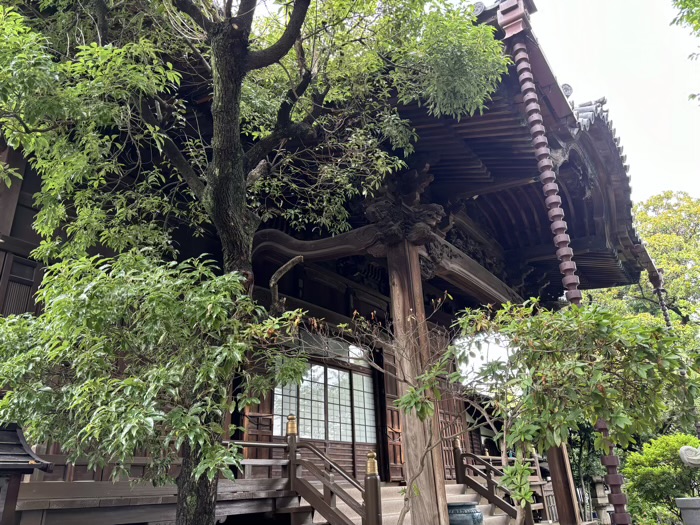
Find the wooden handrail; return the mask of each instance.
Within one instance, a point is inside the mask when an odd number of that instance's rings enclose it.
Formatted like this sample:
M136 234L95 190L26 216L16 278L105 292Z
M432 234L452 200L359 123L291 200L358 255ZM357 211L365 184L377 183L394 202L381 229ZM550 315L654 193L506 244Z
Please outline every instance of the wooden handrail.
M504 459L500 456L480 455L476 455L476 457L480 458L490 463L493 463L487 460L491 460L494 462L498 462L502 464ZM526 463L532 463L536 461L535 458L523 458L522 461ZM506 460L507 463L515 462L517 458L507 457Z
M504 472L501 470L496 468L489 462L485 460L480 456L467 452L463 452L462 457L468 458L474 460L479 464L485 467L487 471L494 473L500 476L504 476Z
M312 452L327 465L329 466L355 488L359 490L362 496L365 491L364 487L353 478L336 463L325 455L316 447L310 443L301 441L297 442L297 448L304 448Z
M223 444L232 444L244 448L248 447L253 448L287 449L288 445L285 443L258 442L241 441L224 441Z
M496 506L513 519L517 518L517 508L498 494L497 489L501 490L504 494L512 499L509 490L495 480L494 476L504 476L504 472L485 459L481 456L468 452L463 452L460 439L455 439L453 446L453 453L455 462L457 483L464 484L468 486L492 504ZM527 505L525 509L525 525L534 525L534 519L531 506ZM468 471L472 471L476 477L469 476ZM480 479L486 482L485 486L481 483ZM471 460L474 464L464 461Z
M328 480L325 476L323 470L308 460L298 460L298 463L312 474L325 487L331 490L332 493L336 495L359 515L363 517L364 511L362 504L358 502L340 486L336 483Z
M363 525L382 525L381 494L376 454L371 452L368 456L364 487L353 478L338 465L312 444L297 441L298 428L295 416L289 415L287 425L287 444L289 463L288 471L290 489L306 500L332 525L352 525L351 521L336 509L336 495L359 515ZM362 498L362 503L358 502L342 487L333 480L335 471L354 488L358 490ZM300 447L310 451L324 463L324 470L305 458L304 460L297 451ZM301 476L302 467L323 485L323 494L316 490L310 482Z

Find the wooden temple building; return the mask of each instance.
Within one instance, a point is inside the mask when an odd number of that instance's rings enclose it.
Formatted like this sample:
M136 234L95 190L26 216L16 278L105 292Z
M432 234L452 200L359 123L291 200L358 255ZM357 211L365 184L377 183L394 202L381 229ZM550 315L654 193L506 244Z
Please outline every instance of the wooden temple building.
M495 25L514 62L484 113L460 120L430 117L420 106L400 107L401 115L411 120L420 138L407 171L392 177L373 200L350 204L354 230L337 236L313 238L297 234L280 223L262 225L255 238L254 266L258 299L270 303L269 281L282 264L301 254L305 260L282 277L278 288L288 307L300 307L333 326L360 314L391 323L395 338L419 355L429 343L420 322L446 290L453 297L428 322L449 327L459 309L539 297L546 303L580 300L580 290L635 284L646 269L653 279L659 278L633 226L629 167L603 100L572 105L547 62L527 20L536 9L530 0L504 0L492 6L476 5L480 23ZM222 482L218 512L222 522L233 515L243 525L248 514L283 517L287 523L310 523L286 505L304 491L288 484L289 452L285 447L287 415L297 414L298 442L321 453L320 465L343 470L353 481L366 479L368 453L377 453L378 478L388 486L407 480L406 454L415 454L406 443L426 441L422 432L393 405L401 391L396 379L358 361L355 346L336 341L327 344L332 356L313 361L301 387L280 385L256 408L241 416L246 430L243 440L271 446L246 448L245 474L236 486ZM37 448L39 456L55 464L53 472L38 472L26 479L19 494L18 513L20 525L174 523L174 487L148 488L109 481L110 469L91 471L82 463L67 464L58 446ZM33 229L33 197L41 183L18 153L5 148L1 160L24 170L23 182L0 188L0 315L34 311L33 295L41 281L41 266L29 256L39 240ZM549 460L560 523L577 523L573 488L567 482L567 458L556 455ZM463 466L455 463L452 443L447 443L430 458L442 479L464 483ZM466 415L465 407L454 401L439 405L439 425L453 430ZM476 461L485 454L485 436L473 431L464 438L462 450ZM433 487L421 487L421 495L439 502L446 497L437 481ZM396 363L397 355L375 355L388 370L417 363ZM143 474L146 458L135 458L130 467L133 479ZM615 499L617 524L627 523L622 496ZM360 522L342 520L328 511L322 518L335 525ZM611 489L621 484L612 460L609 465ZM305 497L317 511L337 495L316 503Z

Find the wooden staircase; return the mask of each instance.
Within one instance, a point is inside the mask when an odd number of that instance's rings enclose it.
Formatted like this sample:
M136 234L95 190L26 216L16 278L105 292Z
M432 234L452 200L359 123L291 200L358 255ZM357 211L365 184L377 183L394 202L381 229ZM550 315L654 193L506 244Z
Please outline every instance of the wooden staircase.
M462 451L460 440L456 439L453 446L457 483L466 487L484 499L511 519L515 520L518 511L508 489L502 485L501 480L504 475L502 468L503 460L499 457L480 456ZM535 502L525 507L525 525L533 525L537 522L556 520L556 516L552 516L545 497L545 487L548 483L540 477L540 468L537 456L524 461L531 463L531 469L533 473L529 480L534 493ZM513 462L513 458L509 458L504 461Z
M508 525L510 518L496 507L488 502L473 491L468 489L464 485L448 484L446 488L448 503L474 502L484 516L484 525ZM399 515L404 504L403 487L391 485L381 487L382 515L382 525L396 525ZM336 509L341 513L354 525L361 525L361 518L354 510L345 504L339 503ZM322 515L316 514L313 520L313 524L325 524L329 523ZM413 525L410 512L403 521L404 525ZM355 495L352 488L347 488L349 493Z

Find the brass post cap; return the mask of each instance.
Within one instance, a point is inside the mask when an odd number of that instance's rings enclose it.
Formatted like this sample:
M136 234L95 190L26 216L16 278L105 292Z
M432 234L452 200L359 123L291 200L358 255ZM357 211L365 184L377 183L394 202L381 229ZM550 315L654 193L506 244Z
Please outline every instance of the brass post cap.
M378 463L376 459L377 455L375 452L369 452L367 455L367 475L378 475Z
M459 437L456 437L453 441L453 447L456 448L460 448L461 450L462 445L461 440Z
M295 415L288 415L287 428L287 435L297 435L298 433L297 421Z

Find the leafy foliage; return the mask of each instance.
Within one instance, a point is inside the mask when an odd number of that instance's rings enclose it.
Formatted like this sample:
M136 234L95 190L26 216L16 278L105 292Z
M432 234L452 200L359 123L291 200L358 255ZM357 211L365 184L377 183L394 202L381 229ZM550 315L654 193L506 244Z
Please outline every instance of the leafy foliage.
M627 458L622 472L627 481L626 488L632 497L633 508L639 507L640 514L659 514L655 507L662 506L676 518L676 522L680 522L680 513L675 502L676 498L700 496L700 470L690 468L682 464L678 453L682 446L700 447L700 439L694 436L682 434L675 434L656 438L645 444L642 451L630 454Z
M697 0L674 0L674 6L680 11L674 22L677 24L688 27L695 33L700 34L700 2Z
M664 298L668 306L672 326L671 331L678 340L678 347L692 353L698 352L700 337L700 265L700 240L698 234L700 230L700 199L695 199L686 193L668 191L652 197L635 206L635 215L637 228L658 268L663 269L665 293ZM642 313L661 318L662 314L656 294L648 280L642 279L639 285L587 292L588 300L627 314ZM682 430L682 421L671 411L663 426L653 431L666 431ZM697 378L697 369L692 366L687 366L689 376Z
M674 21L675 24L689 28L694 35L700 36L700 2L697 0L673 0L673 4L680 11ZM700 57L700 53L694 53L690 55L691 60L696 60ZM697 100L700 96L700 94L691 94L689 98Z
M665 329L661 321L648 316L625 314L596 305L551 311L540 308L534 300L521 306L507 305L495 313L484 311L466 311L458 322L464 337L454 352L463 364L469 363L469 354L484 345L484 337L495 338L504 350L506 358L485 364L471 376L465 378L463 370L453 374L453 379L462 381L477 394L488 394L488 405L493 415L503 421L500 437L508 447L523 454L534 446L540 453L566 442L572 431L585 422L593 426L600 418L606 420L610 428L609 442L597 433L594 442L597 450L604 450L608 443L626 445L634 441L636 434L656 428L671 405L683 403L699 389L696 380L685 381L679 372L684 368L686 355L682 354L675 339ZM523 503L531 499L530 487L519 482L526 477L527 465L517 461L510 474L517 499ZM698 364L698 354L693 354L694 363Z
M8 143L25 151L44 182L36 203L41 211L36 224L45 241L37 256L80 255L96 244L120 251L148 245L162 252L173 248L171 230L184 224L201 235L217 214L205 195L194 190L216 171L212 163L212 138L204 112L189 97L195 81L206 86L212 81L201 62L211 62L209 44L195 23L173 10L169 2L154 2L143 8L137 0L108 5L108 41L89 7L77 9L68 43L64 44L70 9L55 0L42 2L40 12L26 11L22 4L0 10L1 52L0 128ZM335 232L348 229L346 200L375 191L386 176L406 166L404 157L412 152L417 137L411 125L397 113L394 101L423 103L433 115L463 116L482 109L508 63L491 27L475 25L469 8L414 0L365 0L351 4L339 0L313 2L294 48L276 64L248 72L243 81L239 116L242 135L252 138L250 170L262 159L268 163L248 187L248 205L262 221L281 216L293 226ZM279 39L289 18L286 9L275 9L255 19L252 49L263 48ZM205 7L214 17L224 7L215 2ZM292 109L284 124L278 119L286 106ZM167 149L173 139L183 156ZM131 20L134 9L141 11L136 20ZM60 225L69 223L63 238Z
M298 359L287 359L284 347L293 338L301 313L293 310L278 318L270 317L246 295L240 277L234 273L218 275L212 263L200 259L163 263L146 252L128 252L115 259L84 258L51 266L38 296L44 310L40 317L12 316L0 319L0 381L8 391L0 403L0 420L19 422L33 441L60 443L70 458L87 457L92 468L115 462L114 476L121 476L136 450L147 452L151 460L146 478L162 483L168 480L168 472L184 442L202 456L194 476L231 475L230 467L238 463L240 456L235 449L223 443L230 430L222 427L223 415L273 383L278 377L286 381L299 380L302 368ZM250 388L234 397L230 380L239 368L249 368Z
M295 228L337 233L349 227L348 200L375 192L386 177L406 167L419 136L397 109L397 101L424 105L432 115L465 116L483 108L509 64L490 27L476 25L471 9L440 0L295 0L291 3L205 0L97 0L86 2L8 0L0 10L0 135L14 148L21 149L42 180L35 227L44 240L34 255L46 261L63 260L48 273L41 296L46 312L36 320L16 317L2 323L7 356L0 378L12 390L0 406L0 417L24 422L33 438L59 441L74 455L87 455L93 464L126 459L137 446L153 453L152 478L162 479L178 445L194 452L195 473L212 476L236 455L222 443L221 419L227 408L225 391L236 371L252 389L263 390L243 356L287 333L293 315L269 320L247 295L239 274L252 284L252 240L261 221L281 217ZM175 231L216 236L222 245L224 277L200 261L164 266L157 261L176 256ZM211 498L189 507L189 518L183 518L181 504L191 501L180 493L177 522L214 522ZM272 364L286 355L278 348L258 358L284 382L284 366ZM84 259L93 250L128 254L106 262ZM151 249L147 263L130 250ZM188 302L204 304L204 311L187 307ZM22 333L27 340L23 344L11 333Z

